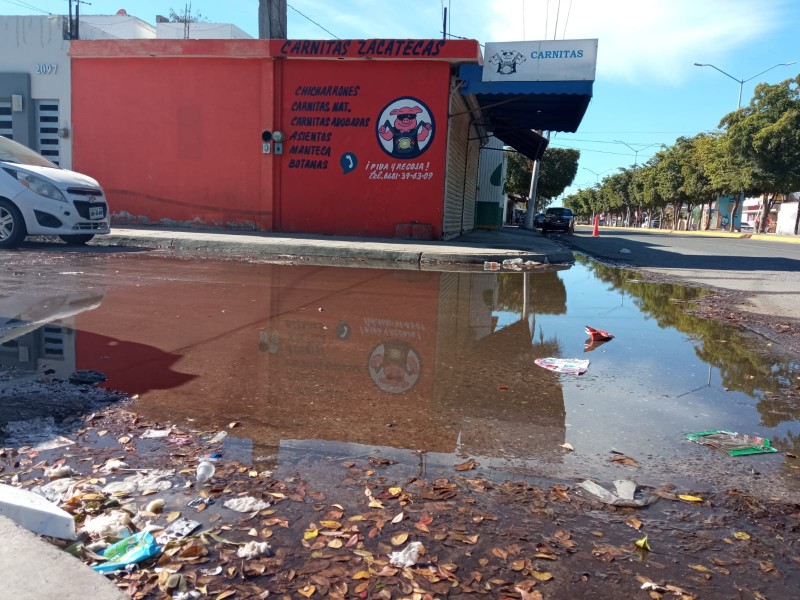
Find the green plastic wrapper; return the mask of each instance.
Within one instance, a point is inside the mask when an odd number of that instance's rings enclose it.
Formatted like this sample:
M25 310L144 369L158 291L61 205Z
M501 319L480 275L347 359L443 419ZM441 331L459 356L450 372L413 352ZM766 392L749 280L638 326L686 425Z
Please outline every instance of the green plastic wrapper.
M733 456L740 456L765 453L773 453L778 451L771 444L769 439L756 436L744 435L725 430L711 430L686 434L687 439L694 442L714 447L724 451Z
M147 532L140 532L122 540L105 549L101 554L109 561L91 567L96 571L105 573L125 568L127 564L137 563L160 553L161 549L151 534Z

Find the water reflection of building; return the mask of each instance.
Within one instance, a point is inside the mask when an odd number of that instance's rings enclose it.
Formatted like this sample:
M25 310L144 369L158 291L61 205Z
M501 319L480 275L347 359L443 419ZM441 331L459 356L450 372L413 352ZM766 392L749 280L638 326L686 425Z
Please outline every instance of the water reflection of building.
M77 362L76 355L74 322L77 314L97 308L103 299L102 295L76 294L39 298L28 295L17 295L0 299L0 367L11 370L65 378L75 371Z
M459 450L477 455L529 457L564 442L564 404L557 376L532 365L538 351L532 337L536 294L542 294L543 312L565 311L565 292L556 272L526 274L529 286L523 287L523 274L452 273L264 265L204 265L203 278L186 277L137 287L135 295L110 290L101 309L80 321L88 334L118 341L102 348L109 387L140 393L138 408L149 418L179 422L191 417L191 426L205 430L222 427L232 420L243 422L235 434L252 438L252 458L276 457L281 440L314 440L449 453ZM154 348L160 356L180 357L169 366L184 377L170 388L161 381L150 387L147 366L115 349L133 345ZM510 325L500 323L496 307L502 305L505 312L519 307L520 318ZM163 297L180 297L187 300L179 308L164 306ZM144 307L154 307L152 320L136 319Z

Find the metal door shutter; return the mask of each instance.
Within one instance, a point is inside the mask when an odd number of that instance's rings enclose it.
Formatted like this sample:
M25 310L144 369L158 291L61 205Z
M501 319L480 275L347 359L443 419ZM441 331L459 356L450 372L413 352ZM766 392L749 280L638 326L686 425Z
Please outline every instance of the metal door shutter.
M463 210L461 228L462 233L472 231L475 227L475 223L477 196L477 189L478 167L480 151L479 139L473 139L468 142L467 149L467 166L465 174L465 180ZM472 132L472 128L468 128L468 134Z
M468 109L461 93L456 92L451 95L449 113L456 116L450 117L449 122L443 225L442 232L442 238L447 239L460 235L462 231L464 191L464 177L467 160L467 153L469 125L469 114L464 112Z
M4 136L12 140L13 138L11 103L10 101L0 100L0 135Z
M39 153L46 158L56 164L60 164L60 141L58 136L59 116L59 104L58 100L36 100L36 113L37 133L36 137Z
M470 139L473 130L470 125L471 118L466 101L461 93L454 93L451 98L450 113L449 125L443 226L442 237L448 239L474 229L477 192L477 174L480 145L478 139Z

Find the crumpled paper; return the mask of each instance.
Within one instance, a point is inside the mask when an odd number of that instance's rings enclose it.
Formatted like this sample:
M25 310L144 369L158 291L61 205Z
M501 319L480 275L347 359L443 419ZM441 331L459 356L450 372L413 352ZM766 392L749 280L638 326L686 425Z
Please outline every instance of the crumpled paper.
M264 542L250 541L237 550L237 556L246 559L254 559L268 554L271 548L268 542Z
M112 494L119 492L133 493L139 491L151 490L164 491L172 487L172 483L165 478L174 476L175 471L168 469L154 469L149 471L136 474L125 478L124 480L110 483L103 488L103 492L107 494Z
M252 512L264 509L270 507L270 503L262 501L250 496L246 496L225 501L223 505L225 507L238 512Z
M587 371L590 361L585 359L571 359L553 358L538 358L534 360L535 364L546 369L559 373L577 375L581 375Z
M422 546L422 542L412 542L405 548L398 552L392 552L389 556L389 561L392 566L399 567L410 567L418 562L420 551Z

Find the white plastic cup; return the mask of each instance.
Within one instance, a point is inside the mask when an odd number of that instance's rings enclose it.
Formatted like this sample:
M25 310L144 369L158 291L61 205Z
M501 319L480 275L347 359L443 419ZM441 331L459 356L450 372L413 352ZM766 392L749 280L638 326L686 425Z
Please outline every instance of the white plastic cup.
M198 483L203 483L211 479L215 472L215 468L213 463L204 460L198 465L196 473L196 479Z

